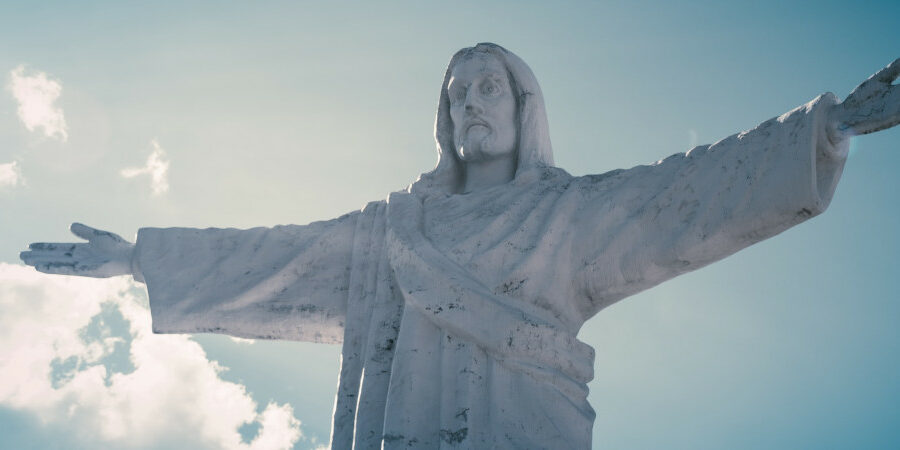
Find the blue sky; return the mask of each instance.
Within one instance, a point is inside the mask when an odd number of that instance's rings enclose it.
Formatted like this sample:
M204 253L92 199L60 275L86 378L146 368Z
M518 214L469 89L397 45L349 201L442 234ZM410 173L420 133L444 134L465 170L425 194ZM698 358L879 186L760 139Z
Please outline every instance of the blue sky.
M327 442L339 360L338 347L286 342L237 342L221 336L150 336L145 293L122 280L76 280L32 274L18 266L17 253L32 241L69 241L68 224L77 220L131 237L140 226L251 226L306 222L338 216L403 187L434 165L433 120L442 73L453 51L485 40L502 44L529 62L545 93L557 165L578 175L643 164L746 130L830 90L842 98L868 76L900 55L897 2L757 2L741 6L725 2L523 2L486 3L188 2L134 6L103 2L3 4L0 8L0 316L0 433L6 448L232 448L286 444L309 449ZM891 448L900 446L900 342L899 269L900 129L857 138L830 209L821 216L715 264L618 303L589 321L579 336L598 351L590 400L596 410L595 448ZM42 122L28 122L19 111L23 92L47 99Z

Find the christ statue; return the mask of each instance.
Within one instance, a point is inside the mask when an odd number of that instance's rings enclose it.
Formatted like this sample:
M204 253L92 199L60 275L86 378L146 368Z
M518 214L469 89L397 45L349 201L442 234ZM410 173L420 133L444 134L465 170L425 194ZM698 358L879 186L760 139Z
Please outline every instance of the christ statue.
M34 243L20 257L41 272L96 277L130 275L147 285L155 333L220 333L244 338L281 339L343 344L330 443L333 449L409 448L590 448L594 412L586 399L594 365L594 349L575 338L582 325L605 307L674 277L708 265L822 213L829 204L847 157L850 138L900 124L900 86L891 85L900 73L898 59L858 86L842 103L830 92L751 129L651 164L576 178L554 164L544 101L534 74L518 56L495 44L485 43L458 51L449 62L440 90L435 124L438 164L405 189L335 219L307 224L246 229L141 228L133 245L117 235L75 223L71 231L87 243Z

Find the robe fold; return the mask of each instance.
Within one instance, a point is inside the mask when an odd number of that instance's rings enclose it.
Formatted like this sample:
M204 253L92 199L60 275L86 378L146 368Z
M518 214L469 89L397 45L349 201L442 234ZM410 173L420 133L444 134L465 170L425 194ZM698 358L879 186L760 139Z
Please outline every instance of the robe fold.
M242 337L342 343L342 363L333 419L332 448L589 448L594 414L586 398L593 371L593 349L575 338L582 324L606 306L685 272L700 268L821 213L828 205L843 167L848 144L832 145L825 137L825 114L836 98L829 94L747 131L653 164L576 178L553 166L521 169L510 183L467 194L403 191L336 219L307 225L249 229L140 229L136 249L136 276L147 283L155 333L217 332Z

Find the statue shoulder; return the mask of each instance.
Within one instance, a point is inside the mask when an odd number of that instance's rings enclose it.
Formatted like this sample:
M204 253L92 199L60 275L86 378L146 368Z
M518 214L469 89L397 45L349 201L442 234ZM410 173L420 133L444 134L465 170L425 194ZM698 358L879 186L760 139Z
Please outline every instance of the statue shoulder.
M527 169L523 172L517 174L513 182L514 184L525 185L534 183L547 184L568 184L574 177L562 168L550 166L544 166Z

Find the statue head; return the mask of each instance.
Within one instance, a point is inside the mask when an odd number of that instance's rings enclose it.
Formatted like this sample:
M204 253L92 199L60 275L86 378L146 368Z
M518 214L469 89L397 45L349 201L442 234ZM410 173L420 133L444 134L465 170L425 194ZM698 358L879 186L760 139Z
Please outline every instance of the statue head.
M515 158L518 134L517 113L517 100L513 91L514 85L504 64L490 53L472 51L463 55L451 70L451 74L447 88L450 104L450 114L453 127L454 149L459 160L468 163L508 157Z
M442 83L435 123L435 137L439 158L436 168L422 175L412 187L413 191L423 192L435 190L450 193L459 193L465 169L464 163L471 158L490 158L513 153L516 159L516 177L534 168L553 166L553 161L547 119L541 90L530 68L517 56L497 44L481 43L473 47L461 49L450 60Z

